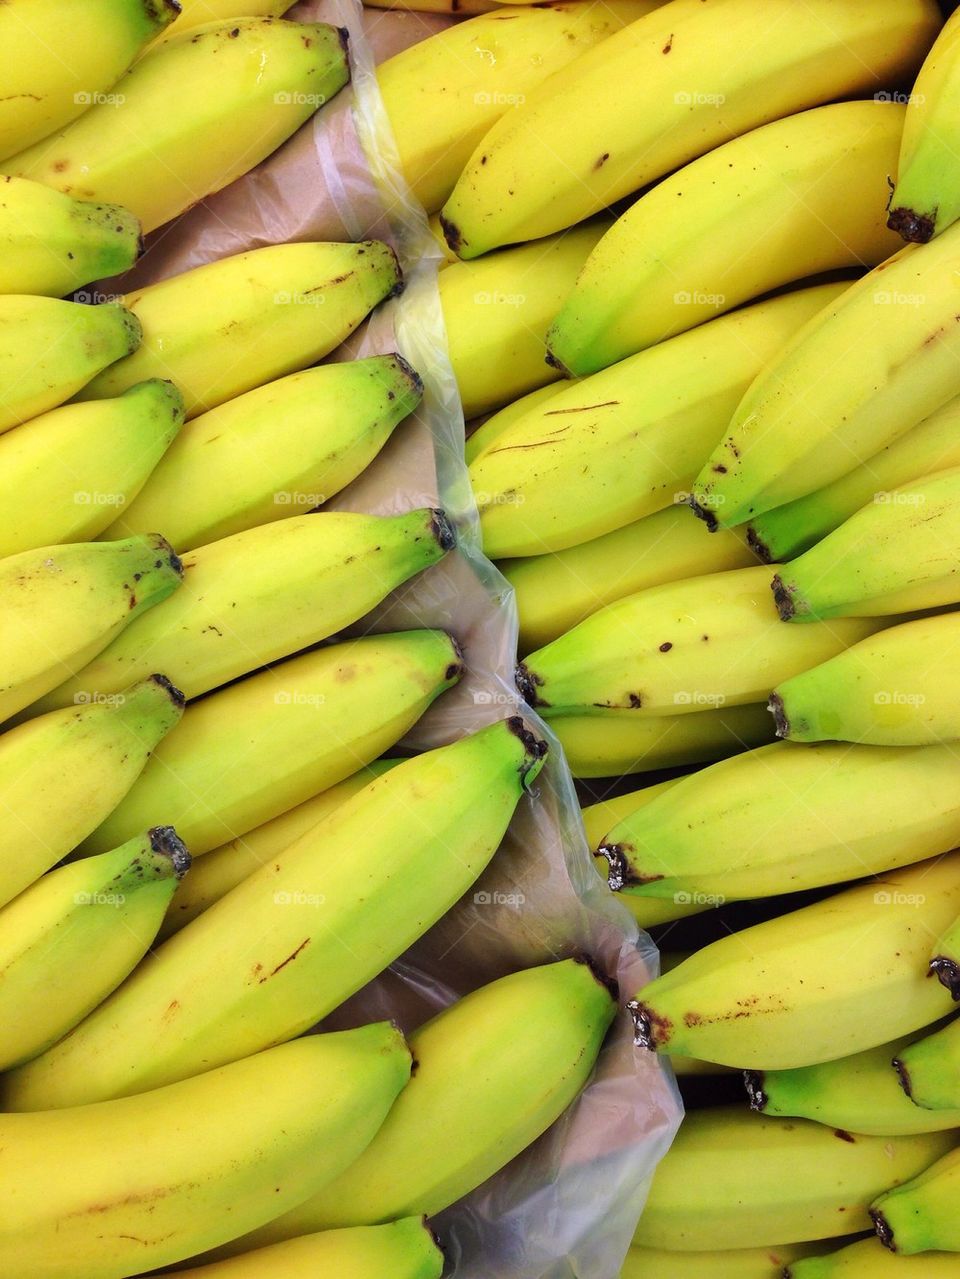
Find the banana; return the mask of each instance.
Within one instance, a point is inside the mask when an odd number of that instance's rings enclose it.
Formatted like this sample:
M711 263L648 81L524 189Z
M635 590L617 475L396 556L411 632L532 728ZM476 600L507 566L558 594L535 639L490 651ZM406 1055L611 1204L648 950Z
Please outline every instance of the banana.
M951 172L960 138L955 121L960 107L960 19L954 14L948 18L924 62L908 100L895 186L889 200L889 226L907 241L925 243L960 218L960 187L953 181Z
M952 996L955 1001L960 999L960 918L956 918L947 924L939 936L933 949L933 955L929 965L930 974L935 975Z
M0 1019L4 1028L0 1059L0 1069L6 1070L36 1056L66 1035L130 974L152 944L177 883L190 867L190 855L170 827L158 827L110 852L67 865L46 874L0 911Z
M837 740L885 746L916 746L960 740L960 687L953 684L955 650L960 640L960 615L949 614L910 621L865 639L827 661L779 684L771 694L770 708L776 719L778 737L805 742Z
M8 1273L43 1279L117 1279L185 1259L260 1224L300 1202L355 1159L371 1139L410 1075L411 1057L400 1032L388 1022L338 1033L308 1036L176 1084L133 1097L48 1113L0 1116L0 1137L11 1186L0 1227L0 1250Z
M40 712L70 704L81 689L110 694L157 667L166 673L189 700L323 640L360 619L411 577L438 561L455 545L455 531L442 510L422 509L391 517L340 512L305 515L251 529L184 555L182 587L166 606L139 618L93 660L36 704Z
M738 531L719 529L711 536L700 522L691 520L683 505L674 505L580 545L555 553L504 561L501 570L515 592L520 628L520 652L525 655L549 644L607 606L640 592L693 578L746 568L757 561Z
M678 1250L735 1249L832 1238L869 1227L868 1206L880 1190L909 1180L952 1146L953 1134L939 1133L897 1137L855 1135L807 1121L751 1116L744 1108L722 1106L688 1113L671 1147L658 1166L634 1240L640 1246Z
M771 684L819 664L873 633L879 624L871 619L845 619L804 627L784 627L769 592L775 569L757 566L649 587L605 607L517 665L516 683L525 700L549 719L570 714L680 714L708 708L751 704L760 701Z
M858 1134L896 1136L960 1128L960 1105L952 1109L925 1110L911 1101L900 1084L892 1063L917 1036L878 1046L847 1058L797 1069L766 1072L746 1071L746 1085L752 1109L767 1115L805 1118Z
M668 716L600 715L564 716L553 721L551 727L561 745L574 776L580 778L602 778L700 763L721 758L770 741L774 734L773 723L762 704L752 706L724 708Z
M504 7L495 0L365 0L364 8L385 9L395 9L401 12L417 12L455 15L459 16L491 12ZM535 0L518 0L521 5L535 2Z
M291 7L286 0L179 0L180 14L162 39L174 39L186 32L199 26L241 17L279 17Z
M805 495L847 473L952 400L957 394L956 366L960 344L960 328L956 321L956 274L960 267L960 227L955 227L927 246L908 246L856 282L824 308L757 377L740 402L725 433L694 483L690 502L703 517L732 527Z
M495 438L531 409L542 405L564 388L568 384L551 382L528 393L484 419L481 424L468 435L465 445L465 459L468 465L485 450ZM468 429L473 425L467 422Z
M942 1028L921 1038L910 1041L897 1052L893 1063L904 1091L916 1108L924 1108L935 1119L941 1115L950 1116L960 1111L960 1023L955 1020Z
M660 5L664 0L613 0L612 4L560 2L499 8L444 29L390 57L377 67L377 77L397 148L401 170L414 196L431 214L443 205L479 141L494 122L525 100L527 93L594 45Z
M240 837L209 852L195 863L189 876L179 883L158 934L159 940L165 940L191 921L341 805L376 778L401 761L393 759L372 762L349 777Z
M0 182L0 293L44 295L59 298L94 280L114 276L134 265L142 246L139 222L122 206L76 200L39 183L5 175Z
M632 791L606 798L582 808L581 813L588 847L593 850L602 842L603 838L615 825L672 788L681 779L672 778Z
M0 678L0 722L15 714L83 667L128 625L169 596L181 583L183 567L165 539L152 535L105 543L79 543L28 550L0 560L0 653L3 657Z
M378 453L399 423L417 407L423 393L420 378L399 355L388 355L319 366L296 373L245 393L193 419L168 450L137 497L121 509L106 536L120 536L160 526L181 552L308 510L328 500L358 476Z
M408 1038L417 1070L372 1143L356 1163L302 1204L229 1247L231 1251L318 1230L379 1223L422 1212L436 1214L484 1182L545 1131L575 1099L588 1080L617 1008L616 995L586 962L570 959L511 974L480 988L437 1015Z
M794 560L782 566L773 581L774 596L782 619L808 622L814 618L893 615L960 602L960 586L956 579L956 564L960 549L960 471L957 465L887 493L881 493L826 537Z
M296 23L266 18L242 18L204 27L186 39L171 41L135 64L106 95L95 96L87 112L65 128L3 161L4 172L38 181L77 198L121 204L133 212L147 232L157 228L249 171L273 152L349 80L345 33L324 23Z
M960 1188L960 1149L954 1149L933 1163L928 1162L926 1168L905 1184L899 1181L873 1201L870 1211L880 1241L894 1253L910 1255L932 1251L960 1252L960 1225L956 1212L957 1193Z
M877 496L899 488L930 473L960 465L960 398L954 398L943 407L849 472L821 488L756 517L746 527L746 537L757 555L766 562L785 562L808 549Z
M206 1265L176 1271L179 1275L196 1279L290 1279L291 1275L341 1276L346 1279L440 1279L444 1266L444 1255L424 1218L409 1217L383 1225L327 1231L293 1239Z
M749 1069L772 1070L800 1067L847 1056L917 1030L949 1014L952 1004L949 993L926 977L925 967L931 941L960 911L960 855L956 854L893 872L795 911L729 935L704 947L674 970L647 985L631 1003L640 1046Z
M64 403L105 367L135 351L141 342L141 329L137 318L121 306L109 304L90 306L45 297L7 295L0 298L0 433Z
M789 1244L747 1249L695 1252L679 1252L662 1249L630 1247L620 1273L620 1279L729 1279L781 1279L785 1268L796 1259L806 1256L819 1244Z
M480 514L484 550L493 559L544 554L577 545L666 507L686 495L698 468L720 437L747 386L798 329L843 289L836 282L796 292L719 318L570 386L518 419L470 464L469 473Z
M829 743L811 746L777 743L720 762L687 777L609 830L598 850L611 862L610 885L615 891L629 884L637 895L664 898L705 895L717 902L772 896L879 874L946 852L960 844L960 758L951 746L889 748Z
M92 540L113 522L117 510L134 498L180 429L183 419L183 399L172 383L156 379L136 385L116 398L60 406L0 436L0 506L6 514L0 529L0 557L59 543Z
M117 807L82 844L84 853L106 851L160 820L144 814L163 814L197 856L241 835L333 785L376 758L403 736L441 693L457 682L463 670L458 648L444 631L413 630L393 634L375 635L309 652L252 676L194 704Z
M877 265L901 247L897 237L886 228L887 177L894 169L906 108L890 102L862 101L831 104L770 123L722 145L664 180L634 203L601 239L560 308L546 339L552 363L577 376L591 373L785 284L829 270Z
M792 1261L783 1269L783 1279L955 1279L960 1271L957 1257L951 1253L925 1253L916 1257L906 1257L889 1253L876 1238L862 1240L825 1256L807 1257Z
M496 851L520 797L540 769L545 748L515 717L409 760L380 777L167 942L128 981L61 1044L5 1077L4 1100L9 1109L57 1108L143 1091L226 1063L303 1033L386 967L455 903L474 881Z
M119 359L84 388L79 399L105 398L118 394L135 383L153 377L171 378L183 393L189 419L258 386L316 363L342 342L377 303L401 288L399 266L391 248L374 240L357 244L306 242L268 246L212 262L128 294L123 300L141 321L145 340L132 358Z
M590 253L610 224L608 219L598 219L550 239L504 249L478 262L457 262L439 274L439 291L449 355L467 419L499 408L559 377L561 372L547 364L545 339L548 326ZM511 17L517 20L547 12L537 8L516 15L492 14L490 20Z
M161 676L154 677L125 691L122 696L88 701L38 718L0 734L0 906L13 899L74 848L113 810L139 774L156 745L179 721L183 707L182 695Z
M60 0L8 0L0 9L0 42L4 63L4 93L0 103L0 159L5 158L41 139L86 112L93 103L110 100L108 92L134 60L141 49L176 18L180 6L173 0L71 0L68 22Z
M912 77L931 45L941 21L937 6L924 0L876 0L868 5L817 0L799 7L790 0L769 0L759 9L752 0L676 0L612 35L529 93L524 103L495 123L478 144L442 211L449 244L463 257L473 257L505 244L541 237L578 222L749 129L836 98L863 95Z

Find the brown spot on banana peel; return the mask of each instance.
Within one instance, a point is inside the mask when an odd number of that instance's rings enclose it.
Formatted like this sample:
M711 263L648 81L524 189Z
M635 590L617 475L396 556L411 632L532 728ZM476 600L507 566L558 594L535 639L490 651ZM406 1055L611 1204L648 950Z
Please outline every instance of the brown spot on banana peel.
M634 1028L634 1045L655 1052L668 1044L672 1034L673 1026L670 1020L657 1014L641 1000L634 999L627 1002L627 1010L633 1022Z
M888 218L887 227L909 243L928 243L933 237L938 209L934 209L929 215L919 214L908 208L901 206L891 211Z
M686 497L686 503L697 517L705 523L709 532L713 533L717 531L718 527L718 521L714 512L710 510L708 506L698 500L691 494Z
M768 701L767 709L773 715L775 723L775 730L777 738L788 738L790 734L790 724L786 715L782 698L778 693L773 692Z
M445 671L445 680L450 681L458 681L466 671L466 665L464 651L457 638L447 632L447 637L452 648L455 660L448 665Z
M547 365L558 370L563 378L570 379L573 375L566 365L556 356L552 350L547 349L545 356L545 361Z
M901 1086L907 1097L913 1100L912 1085L908 1069L900 1057L893 1057L891 1064L898 1077Z
M892 1252L896 1253L897 1249L893 1232L881 1209L870 1208L869 1213L877 1235L881 1243Z
M308 937L301 942L298 947L267 974L258 978L258 984L263 984L281 971L288 965L296 959L309 943L312 938Z
M935 956L929 963L929 974L937 977L941 984L945 986L955 1001L960 1001L960 963L946 956Z
M456 225L441 212L438 218L447 244L451 251L458 256L465 243L461 231Z
M526 703L533 708L549 708L550 702L540 697L537 690L545 684L543 678L530 669L526 662L520 661L515 668L515 680L516 686L521 696Z
M776 574L773 579L771 585L775 603L781 620L788 621L794 617L797 611L795 602L792 597L780 574Z
M535 764L539 770L539 763L548 754L548 745L546 741L537 737L526 725L520 716L511 716L505 722L508 730L520 740L526 751L527 757L520 765L519 769L522 789L526 792L529 784L528 777Z
M148 834L151 850L156 854L164 855L170 859L176 880L181 880L190 869L192 858L187 848L177 835L173 826L159 826L149 829Z
M775 558L766 544L754 528L752 524L748 524L746 530L746 540L749 548L760 561L764 563L773 563Z
M743 1074L744 1084L749 1100L750 1110L763 1114L768 1103L768 1098L763 1088L764 1078L764 1072L751 1070L745 1070Z
M642 876L631 865L629 854L635 850L628 844L602 842L597 849L596 855L604 858L608 864L608 888L614 892L620 892L632 885L639 885L654 882L664 877L661 875Z
M430 525L430 530L442 552L446 553L452 550L457 544L457 534L454 526L447 515L442 509L434 508L431 513L432 517Z
M834 1134L838 1139L850 1144L856 1144L856 1137L846 1130L838 1128L834 1130Z
M390 356L397 367L409 383L412 390L418 398L422 397L424 390L424 384L421 376L413 366L399 353L395 352Z

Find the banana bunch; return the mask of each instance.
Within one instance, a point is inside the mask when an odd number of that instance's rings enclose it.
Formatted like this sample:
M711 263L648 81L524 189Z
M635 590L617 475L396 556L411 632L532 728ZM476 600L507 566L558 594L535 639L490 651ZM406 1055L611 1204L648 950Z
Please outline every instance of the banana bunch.
M955 1253L960 1252L960 1226L956 1213L956 1199L960 1184L960 1149L953 1149L906 1183L894 1182L893 1187L875 1199L870 1211L877 1233L882 1243L894 1253L909 1255L939 1250Z
M954 1020L942 1028L920 1038L915 1037L899 1049L893 1060L902 1088L913 1104L932 1119L951 1114L955 1109L960 1108L960 1023Z
M824 1256L809 1256L790 1261L783 1269L783 1279L955 1279L957 1272L957 1259L954 1254L926 1252L916 1257L896 1255L884 1249L877 1238L856 1242Z

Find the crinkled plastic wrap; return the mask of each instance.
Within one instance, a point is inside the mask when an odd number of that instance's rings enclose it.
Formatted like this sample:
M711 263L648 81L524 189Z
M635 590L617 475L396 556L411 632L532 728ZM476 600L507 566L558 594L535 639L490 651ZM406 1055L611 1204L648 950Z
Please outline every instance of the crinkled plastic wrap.
M424 378L425 396L419 411L399 427L375 463L328 506L386 514L424 505L443 506L459 523L460 548L382 605L356 632L436 625L454 633L464 650L468 672L461 684L441 698L402 745L416 749L442 744L518 709L513 682L517 630L512 591L482 554L463 456L463 418L449 361L436 281L439 252L397 169L394 146L373 73L373 44L387 56L439 29L450 19L364 10L348 0L299 3L290 16L330 21L350 29L354 82L259 169L157 232L124 287L161 278L235 252L292 239L387 239L398 251L408 284L403 295L381 308L333 359L399 350ZM655 1165L672 1139L682 1113L676 1086L655 1057L633 1049L630 1020L622 1011L609 1035L592 1081L566 1116L500 1173L436 1220L449 1258L448 1273L458 1279L617 1279ZM388 970L335 1013L325 1025L341 1027L394 1016L409 1030L460 996L512 970L587 951L618 981L625 1000L657 972L657 952L595 874L585 841L573 784L554 739L532 711L522 713L551 744L550 762L521 804L504 844L483 877L446 916Z

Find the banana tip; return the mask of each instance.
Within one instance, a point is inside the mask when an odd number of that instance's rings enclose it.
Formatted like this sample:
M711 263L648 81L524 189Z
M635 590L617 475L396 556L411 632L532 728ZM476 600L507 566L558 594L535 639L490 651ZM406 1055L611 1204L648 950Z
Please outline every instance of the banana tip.
M451 251L459 256L463 245L463 238L460 230L442 211L439 215L439 222L447 244Z
M344 54L349 54L349 49L350 33L346 27L337 27L336 29L341 48Z
M929 972L938 978L942 985L946 987L955 1001L960 1001L960 965L956 961L945 956L936 956L930 961Z
M882 1211L877 1208L870 1208L869 1213L877 1235L881 1243L891 1251L896 1252L894 1233Z
M746 538L748 546L755 556L763 563L774 563L774 558L770 549L751 523L746 527Z
M506 721L507 730L517 737L525 748L527 757L521 766L521 779L523 788L525 791L539 772L548 751L547 742L535 735L526 725L520 716L511 716Z
M704 503L696 499L692 493L686 497L686 503L697 517L705 523L709 532L716 532L718 528L718 521L714 512Z
M446 553L452 550L457 544L457 535L455 527L443 509L433 508L431 514L431 531L441 551Z
M183 709L186 703L186 698L182 691L174 685L170 679L165 675L161 673L154 673L149 677L150 681L154 683L162 689L167 695L171 703L178 709Z
M411 389L417 398L422 398L424 391L423 379L416 369L399 353L393 352L393 359L400 370L410 383Z
M619 985L616 979L606 973L594 956L586 952L578 952L572 956L574 962L584 965L589 971L598 984L606 990L615 1004L619 999Z
M604 842L600 844L597 850L597 855L602 857L608 862L608 888L615 893L621 891L633 880L625 848L622 844Z
M762 1113L766 1107L768 1099L763 1087L764 1077L763 1072L746 1069L743 1073L745 1089L748 1095L750 1110Z
M780 694L772 692L768 701L767 710L773 715L775 723L775 730L777 738L784 739L790 736L790 725L785 710L783 700Z
M784 582L780 574L775 574L771 584L775 604L781 620L788 621L796 615L796 605L789 589Z
M908 208L902 206L891 210L887 223L888 229L898 234L906 241L912 243L927 243L934 237L936 210L930 215L919 214Z
M530 669L525 662L521 661L516 665L514 678L516 686L523 700L530 706L534 708L548 707L550 703L539 697L537 689L543 685L543 679Z
M562 377L568 379L574 376L572 372L549 347L546 352L545 359L546 364L559 371Z
M634 1045L655 1052L669 1040L671 1025L667 1019L660 1017L644 1002L635 999L628 1002L627 1010L632 1019L634 1027Z
M148 832L151 848L154 853L167 856L171 861L176 879L180 880L185 876L191 865L191 856L185 845L177 835L173 827L169 826L159 826L153 828Z
M901 1086L907 1097L913 1100L912 1085L908 1068L901 1058L894 1057L891 1064L898 1077Z

